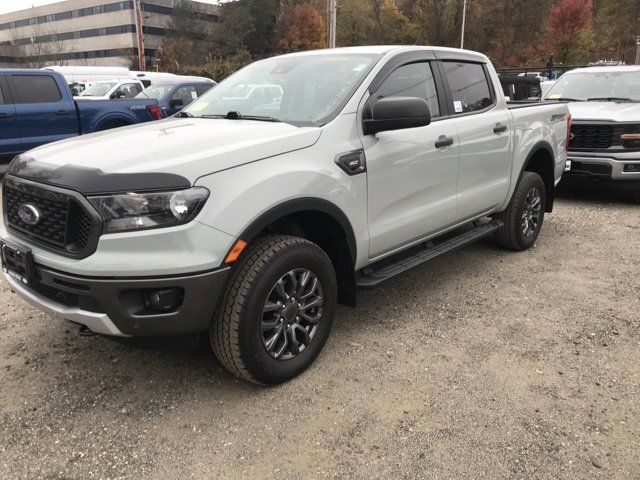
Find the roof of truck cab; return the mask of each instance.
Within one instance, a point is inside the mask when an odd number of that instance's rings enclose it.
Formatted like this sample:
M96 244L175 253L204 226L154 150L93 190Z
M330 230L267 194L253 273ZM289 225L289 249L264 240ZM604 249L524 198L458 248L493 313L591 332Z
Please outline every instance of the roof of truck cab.
M29 69L9 68L5 69L0 67L0 74L13 74L20 73L25 74L23 73L42 75L52 75L53 73L57 74L62 75L61 73L54 70L34 69Z
M424 51L455 52L478 56L479 57L486 58L484 54L474 51L447 47L414 45L410 46L404 45L375 45L373 46L342 47L331 49L323 49L297 52L286 55L293 56L315 54L339 54L343 53L358 54L373 54L382 55L393 52Z

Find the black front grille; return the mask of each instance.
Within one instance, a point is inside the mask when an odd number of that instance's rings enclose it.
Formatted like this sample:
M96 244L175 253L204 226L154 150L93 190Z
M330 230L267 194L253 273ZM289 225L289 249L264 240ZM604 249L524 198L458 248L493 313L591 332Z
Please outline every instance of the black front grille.
M573 124L571 128L571 137L569 145L569 149L605 149L612 146L614 139L614 129L613 125L593 125Z
M8 227L18 234L27 238L37 244L70 256L78 256L90 254L92 245L96 243L100 232L100 225L96 218L97 214L91 215L76 194L70 193L20 180L9 178L3 183L3 194L5 218ZM24 205L30 205L36 208L40 215L40 221L34 225L30 225L24 222L19 213L20 208Z

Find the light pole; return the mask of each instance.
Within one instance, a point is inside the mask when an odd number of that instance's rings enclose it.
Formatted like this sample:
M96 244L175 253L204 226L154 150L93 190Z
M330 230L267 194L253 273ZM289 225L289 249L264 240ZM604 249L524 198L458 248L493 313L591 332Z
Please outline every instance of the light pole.
M328 39L327 43L329 48L336 48L336 20L337 0L327 0L327 11Z
M138 51L138 67L140 71L146 71L146 62L144 49L143 26L142 10L140 0L134 0L134 11L136 26L137 45Z
M464 0L463 3L462 28L461 26L461 41L460 48L463 49L464 47L465 25L466 23L466 12L467 0Z

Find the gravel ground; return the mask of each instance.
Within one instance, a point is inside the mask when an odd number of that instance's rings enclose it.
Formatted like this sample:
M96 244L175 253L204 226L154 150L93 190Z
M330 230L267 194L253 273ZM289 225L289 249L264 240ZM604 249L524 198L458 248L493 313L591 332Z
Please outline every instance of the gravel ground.
M91 479L241 478L440 479L640 479L640 207L612 197L565 194L547 221L534 249L520 254L501 251L488 240L431 262L372 292L362 292L358 309L340 308L335 329L322 355L307 373L278 388L259 388L236 380L224 371L204 345L157 339L124 344L100 337L80 337L73 327L46 317L11 294L4 280L0 286L0 478Z

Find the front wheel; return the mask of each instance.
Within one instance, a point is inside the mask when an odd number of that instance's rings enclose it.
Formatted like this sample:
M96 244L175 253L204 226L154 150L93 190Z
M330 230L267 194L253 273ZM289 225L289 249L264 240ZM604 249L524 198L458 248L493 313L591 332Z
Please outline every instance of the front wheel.
M218 314L210 328L210 341L217 358L233 374L251 382L265 384L278 384L289 380L304 371L315 359L323 348L331 329L337 301L337 290L335 274L331 261L322 249L305 239L283 235L275 235L262 238L249 246L235 267L221 303Z
M536 172L524 172L518 184L511 200L506 210L496 215L495 218L502 221L505 225L496 233L496 238L499 244L507 248L519 251L529 249L535 242L543 225L546 203L546 193L544 181Z

